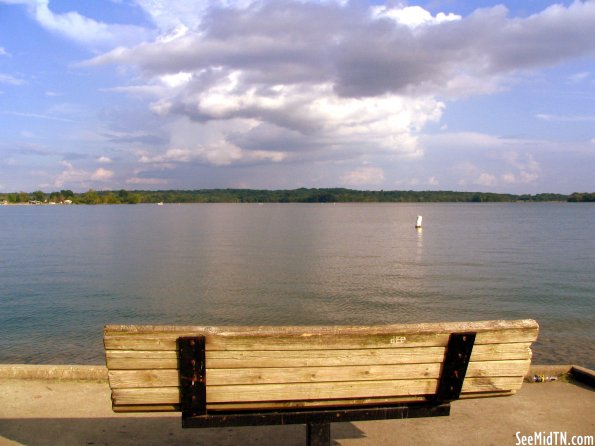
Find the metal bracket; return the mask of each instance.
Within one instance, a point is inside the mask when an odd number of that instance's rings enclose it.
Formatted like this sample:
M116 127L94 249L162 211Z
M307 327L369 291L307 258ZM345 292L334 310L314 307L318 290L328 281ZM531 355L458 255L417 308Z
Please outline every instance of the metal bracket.
M422 402L396 405L376 406L366 406L350 408L307 409L285 410L274 410L255 412L232 412L223 411L212 412L204 416L182 418L182 427L187 428L228 427L245 426L274 425L303 424L319 425L328 423L341 422L398 419L443 416L448 416L450 412L450 403L437 404Z
M449 338L448 344L446 348L445 357L436 395L435 398L437 402L445 402L455 400L459 398L471 354L476 336L476 332L468 332L466 333L452 333Z
M206 415L206 370L205 347L205 336L196 336L194 337L180 337L177 341L177 345L179 356L179 377L180 391L181 395L180 400L183 417L191 416Z

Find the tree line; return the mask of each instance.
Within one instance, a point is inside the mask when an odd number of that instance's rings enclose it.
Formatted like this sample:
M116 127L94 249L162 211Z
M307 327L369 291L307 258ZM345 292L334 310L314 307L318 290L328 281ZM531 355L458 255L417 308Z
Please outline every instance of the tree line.
M595 202L595 193L577 193L575 192L570 195L568 199L569 202Z
M482 192L432 191L367 191L342 188L300 188L292 190L221 189L179 190L159 190L155 191L137 190L98 191L91 189L82 193L76 193L70 190L64 190L48 193L39 190L30 193L20 192L0 194L0 201L16 204L33 202L37 203L108 204L169 203L325 203L358 202L397 202L410 203L433 202L484 202L488 203L499 202L550 202L554 201L583 202L595 202L595 193L575 193L568 195L548 193L520 195Z

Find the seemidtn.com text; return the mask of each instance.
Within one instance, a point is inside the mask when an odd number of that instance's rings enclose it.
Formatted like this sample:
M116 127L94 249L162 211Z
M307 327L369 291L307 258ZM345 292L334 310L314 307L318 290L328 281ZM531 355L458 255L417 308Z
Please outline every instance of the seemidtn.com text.
M516 446L594 446L594 435L570 435L566 432L551 431L553 432L534 432L528 435L524 435L520 432L516 432Z

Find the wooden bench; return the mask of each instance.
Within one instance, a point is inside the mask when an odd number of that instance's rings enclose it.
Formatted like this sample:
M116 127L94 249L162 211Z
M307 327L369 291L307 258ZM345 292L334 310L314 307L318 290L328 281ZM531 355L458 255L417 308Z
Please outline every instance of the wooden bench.
M302 327L225 327L126 325L107 325L104 330L104 340L114 412L182 411L182 427L212 427L278 424L307 424L307 444L330 444L330 422L450 415L450 401L462 398L512 395L519 389L530 366L531 346L538 336L538 323L531 320L449 323L428 323L405 325Z

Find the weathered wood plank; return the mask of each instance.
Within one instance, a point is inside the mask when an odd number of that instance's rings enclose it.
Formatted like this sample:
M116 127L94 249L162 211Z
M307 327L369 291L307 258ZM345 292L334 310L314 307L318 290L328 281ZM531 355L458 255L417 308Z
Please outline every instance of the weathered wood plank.
M179 336L183 333L189 333L198 335L239 336L263 336L301 335L305 333L310 335L333 334L388 334L398 332L405 334L445 332L460 332L469 331L478 332L494 330L534 328L539 328L536 320L527 319L523 320L498 320L466 322L423 323L409 324L396 324L371 326L228 326L215 327L211 326L175 325L105 325L104 334L114 334L173 333Z
M320 335L305 335L268 337L268 336L206 336L206 347L207 351L222 350L300 350L323 349L403 348L428 346L445 347L451 334L447 332L431 333L415 333L394 332L386 334L365 335L361 334ZM176 339L180 336L190 336L196 333L183 333L150 333L122 335L106 334L104 338L105 348L109 350L176 350ZM522 342L533 342L537 336L537 328L529 328L485 331L477 334L475 345L488 344Z
M289 401L269 401L263 402L235 403L221 403L207 404L209 410L247 410L262 409L266 410L271 409L299 409L305 407L314 408L361 405L371 405L392 404L416 402L423 402L428 400L425 396L411 396L398 397L370 398L337 399L325 400Z
M531 342L522 342L520 343L510 343L474 345L470 359L471 362L506 360L518 360L531 359L532 355L531 346Z
M178 365L178 352L173 350L144 351L122 350L105 350L106 360L106 364L108 368L113 370L154 369L177 369Z
M262 385L216 386L207 386L207 399L208 403L239 402L288 401L323 399L358 398L368 398L371 394L378 397L395 396L420 395L434 393L437 385L437 380L412 380L400 381L371 381L351 383L268 384ZM176 404L179 400L179 391L177 387L159 387L161 388L113 389L113 400L118 404Z
M383 335L363 335L359 334L331 335L280 336L276 337L232 336L223 337L215 336L206 336L206 351L227 350L241 351L260 350L284 351L288 350L331 349L393 348L400 346L445 346L448 340L449 334L445 333L427 334L413 334L406 337L399 333ZM195 333L174 334L170 333L155 333L123 336L117 335L109 335L104 338L105 348L112 350L122 349L133 350L174 350L176 346L176 339L180 336L191 336Z
M531 360L529 359L524 360L487 361L475 362L469 362L465 380L470 378L491 377L524 377L527 373L530 367Z
M118 405L112 404L112 410L117 413L140 412L180 412L181 410L179 405L169 404L154 404L122 405Z
M377 366L324 367L288 368L259 368L237 369L207 369L207 386L298 383L319 382L340 382L370 380L382 380L432 378L437 379L439 374L440 364L436 364ZM110 385L114 388L178 386L178 375L176 370L132 370L130 371L109 371Z
M179 386L179 377L178 370L174 369L168 369L164 370L158 369L152 370L109 370L108 375L109 382L112 389L119 388L146 388L169 387L175 387Z
M462 393L484 392L507 391L511 390L516 391L520 389L524 379L524 374L523 376L509 377L475 377L465 378L462 389Z
M342 399L322 400L272 402L226 403L207 404L207 408L209 412L216 411L226 411L280 410L303 409L304 407L313 408L317 408L359 405L357 406L391 404L395 404L427 401L426 396L407 396L403 397L375 398ZM114 405L113 410L117 412L170 411L181 411L180 406L173 404L151 405L135 405Z
M227 368L268 367L304 367L327 366L367 365L376 364L400 364L433 363L442 361L444 354L444 347L419 347L404 349L373 349L351 350L313 350L303 351L299 350L281 351L206 351L207 364L209 369ZM175 352L165 351L138 351L108 350L106 354L108 369L151 369L150 364L155 364L157 368L177 368L177 360Z
M284 351L280 353L275 351L206 351L206 358L209 369L222 368L244 368L253 366L264 367L300 367L387 364L408 364L441 362L444 356L444 347L415 347L411 348L379 349L345 350L334 350ZM142 369L172 369L178 367L176 351L145 351L123 350L106 350L107 368L123 370ZM495 344L475 345L472 352L471 361L518 360L531 358L530 343L514 343L510 344Z
M438 379L441 368L440 362L432 364L371 365L361 366L333 367L261 368L254 367L242 369L207 369L207 386L298 383L319 382L338 382L429 378ZM110 387L115 388L158 387L178 386L178 373L176 369L156 370L109 370ZM530 364L530 360L514 360L509 361L475 362L470 363L467 372L467 377L525 376Z
M257 402L244 403L227 403L207 404L208 411L232 411L275 410L285 410L309 408L318 408L344 406L358 406L388 404L395 404L427 401L426 396L407 396L403 397L343 399L304 401L269 402L255 403ZM112 409L116 412L152 412L159 411L163 412L180 411L179 405L171 404L165 404L161 405L114 405ZM515 390L508 391L463 393L460 397L462 399L467 399L509 396L515 394Z
M294 401L317 400L368 398L372 395L379 397L389 397L430 395L435 393L438 380L428 379L419 380L369 381L342 383L272 384L236 386L215 386L207 387L207 400L209 404L220 403L260 402L269 401ZM113 389L112 398L115 405L178 404L179 400L179 389L175 387L158 387L160 388L120 389ZM463 393L482 392L493 392L518 390L522 383L523 377L494 377L490 378L474 378L466 379L463 386Z

